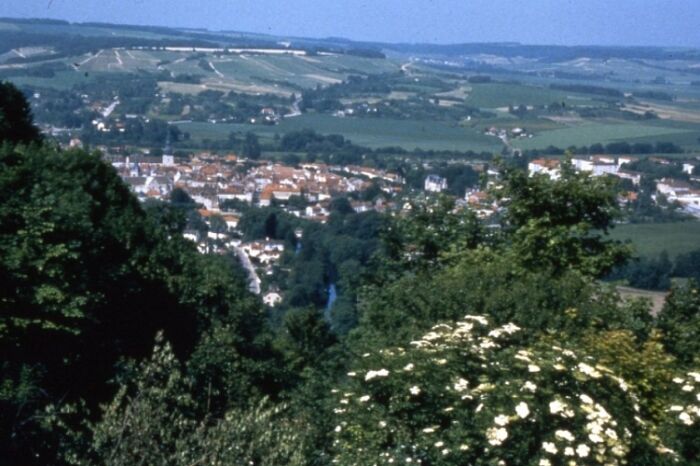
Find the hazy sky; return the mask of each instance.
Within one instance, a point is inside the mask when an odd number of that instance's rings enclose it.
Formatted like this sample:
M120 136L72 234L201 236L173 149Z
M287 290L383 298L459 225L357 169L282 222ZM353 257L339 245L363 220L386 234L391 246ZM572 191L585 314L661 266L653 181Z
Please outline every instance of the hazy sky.
M663 45L700 46L700 0L0 0L0 16L19 17L49 17L79 22L92 21L233 30L313 37L341 36L353 39L398 42L437 42L441 43L507 41L542 44Z

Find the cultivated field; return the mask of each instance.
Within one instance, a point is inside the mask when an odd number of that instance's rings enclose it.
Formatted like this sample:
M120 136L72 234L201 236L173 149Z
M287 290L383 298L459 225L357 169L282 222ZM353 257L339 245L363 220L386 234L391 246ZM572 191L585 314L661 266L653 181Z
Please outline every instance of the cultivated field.
M635 247L636 255L655 258L663 251L667 251L670 258L700 248L700 221L691 221L687 222L646 224L630 224L617 226L612 232L612 238L625 241L629 240Z
M491 152L500 150L500 143L496 138L486 137L478 130L471 128L462 128L439 122L380 119L369 119L339 118L326 115L307 114L299 117L284 119L278 126L265 126L198 123L179 124L180 129L188 132L196 139L225 139L230 131L253 131L263 137L271 137L276 133L283 134L287 132L305 129L312 129L323 134L340 134L352 140L354 143L370 147L400 146L409 149L420 147L427 150L487 151Z

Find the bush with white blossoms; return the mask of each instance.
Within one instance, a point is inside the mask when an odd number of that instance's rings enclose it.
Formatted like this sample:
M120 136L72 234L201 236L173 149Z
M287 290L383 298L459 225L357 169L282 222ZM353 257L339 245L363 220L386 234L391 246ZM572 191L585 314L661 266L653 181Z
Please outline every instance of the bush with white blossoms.
M673 379L674 388L671 392L669 398L673 400L666 410L668 416L666 425L662 429L666 437L673 438L673 448L684 460L693 464L700 464L700 370L688 372L677 376Z
M588 356L566 346L538 345L526 347L517 342L523 330L512 324L495 327L484 316L467 316L457 323L438 325L420 339L403 348L399 347L364 355L345 386L335 391L337 397L334 464L346 465L420 464L433 466L476 465L551 465L634 464L629 458L636 452L644 452L646 462L672 460L673 454L658 438L639 412L638 400L626 382Z

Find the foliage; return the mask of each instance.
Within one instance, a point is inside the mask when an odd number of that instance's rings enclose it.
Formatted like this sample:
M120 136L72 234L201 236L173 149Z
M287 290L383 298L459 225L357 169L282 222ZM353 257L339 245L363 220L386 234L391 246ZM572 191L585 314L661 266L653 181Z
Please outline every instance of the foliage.
M366 354L357 361L347 384L337 389L335 460L341 464L364 464L421 463L437 465L476 464L551 465L571 460L594 464L661 464L666 448L641 415L637 396L624 379L579 348L569 344L519 343L522 330L513 323L495 327L485 316L467 316L454 323L436 325L430 332L402 347L393 347Z
M33 125L30 107L24 96L15 86L8 82L3 82L0 82L0 143L4 142L15 143L26 143L35 142L40 139L38 129Z
M576 173L571 165L564 163L561 172L561 178L553 183L546 175L529 176L521 170L506 169L503 189L497 192L506 210L504 227L514 250L516 259L527 267L546 268L556 274L568 269L575 269L591 276L599 277L610 271L615 266L624 262L629 255L629 249L617 242L605 238L618 214L616 198L610 180L605 177L594 178L585 173Z
M122 385L111 403L105 406L102 419L91 427L92 436L86 453L69 453L67 458L76 464L106 464L112 466L140 464L164 464L185 466L195 464L257 464L270 466L280 464L301 464L300 451L300 429L287 416L284 405L271 406L265 401L255 403L249 408L228 411L222 418L198 420L194 414L196 406L188 378L184 375L169 345L159 335L151 360L143 363L132 381Z
M664 343L670 353L685 363L697 362L700 357L700 342L697 337L700 331L700 292L697 282L690 280L686 284L673 287L668 297L665 305L658 317L658 326L664 333Z
M397 262L401 268L411 268L424 269L436 265L449 252L469 250L486 241L486 233L474 212L468 209L457 209L453 198L442 196L437 198L413 201L408 204L408 214L395 220L384 236L389 259Z

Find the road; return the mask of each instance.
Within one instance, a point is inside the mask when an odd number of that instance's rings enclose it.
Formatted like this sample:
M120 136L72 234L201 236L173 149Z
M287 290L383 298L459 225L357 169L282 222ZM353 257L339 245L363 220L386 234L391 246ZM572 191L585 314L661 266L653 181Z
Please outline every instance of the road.
M248 275L249 281L249 291L257 295L261 294L261 280L257 274L254 267L247 254L240 247L235 247L235 251L241 263L246 271Z
M289 118L301 116L302 114L300 107L301 101L302 103L302 98L300 94L296 99L292 105L291 109L291 113L284 115L285 118Z
M118 100L111 103L102 113L103 118L108 118L112 113L120 102Z
M219 71L214 65L212 61L210 61L208 62L211 68L220 78L224 78L225 77L224 74Z

